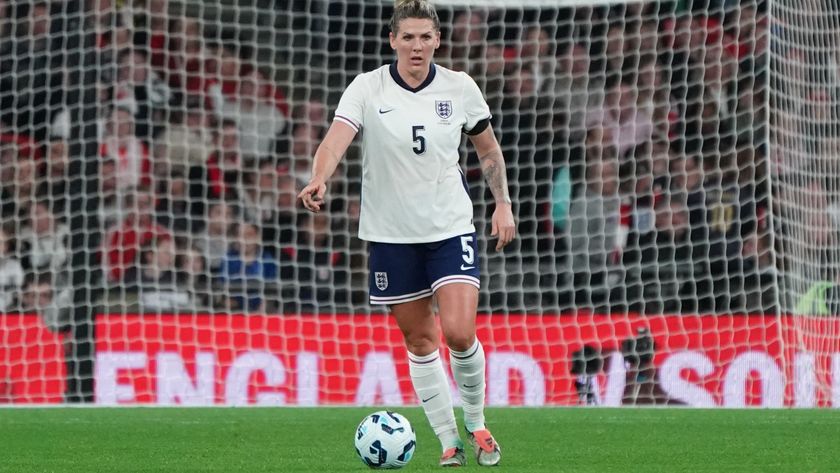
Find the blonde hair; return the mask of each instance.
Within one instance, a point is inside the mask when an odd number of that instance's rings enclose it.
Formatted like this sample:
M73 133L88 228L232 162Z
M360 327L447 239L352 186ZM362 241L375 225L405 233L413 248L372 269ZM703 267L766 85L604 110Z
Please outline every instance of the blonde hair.
M428 19L432 21L435 30L440 30L440 20L433 5L428 0L396 0L394 10L390 22L391 32L398 33L399 22L405 19L411 18Z

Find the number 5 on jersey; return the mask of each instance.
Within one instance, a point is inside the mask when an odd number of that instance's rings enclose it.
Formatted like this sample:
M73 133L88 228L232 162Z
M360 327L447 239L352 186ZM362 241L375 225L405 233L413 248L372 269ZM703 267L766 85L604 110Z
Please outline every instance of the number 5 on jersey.
M412 140L417 145L413 147L413 151L418 155L424 154L426 150L426 142L425 137L420 134L424 131L424 126L417 125L419 126L412 126Z

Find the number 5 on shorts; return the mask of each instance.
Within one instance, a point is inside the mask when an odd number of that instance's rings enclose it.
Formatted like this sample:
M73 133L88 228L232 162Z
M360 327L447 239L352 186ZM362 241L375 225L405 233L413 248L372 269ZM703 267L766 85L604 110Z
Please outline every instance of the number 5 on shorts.
M474 263L474 250L471 244L472 240L472 235L466 236L461 236L461 242L463 253L462 258L466 264L470 264L470 265Z

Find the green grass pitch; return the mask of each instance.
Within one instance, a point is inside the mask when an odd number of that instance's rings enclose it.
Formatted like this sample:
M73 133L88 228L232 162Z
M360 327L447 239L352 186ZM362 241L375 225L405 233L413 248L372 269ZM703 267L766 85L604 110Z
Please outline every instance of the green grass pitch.
M35 409L0 409L0 472L369 472L353 452L353 436L357 423L375 408L57 408ZM500 408L487 411L488 423L503 448L502 466L490 471L513 472L840 472L840 410L747 410ZM440 448L419 408L396 408L414 424L418 439L417 455L404 470L412 472L440 471L436 464ZM482 469L472 461L466 469L475 471Z

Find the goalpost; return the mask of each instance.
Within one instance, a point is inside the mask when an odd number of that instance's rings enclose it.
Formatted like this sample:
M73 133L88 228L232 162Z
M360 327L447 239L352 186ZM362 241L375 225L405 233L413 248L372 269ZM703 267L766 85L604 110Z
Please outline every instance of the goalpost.
M358 74L394 60L386 40L393 1L76 0L0 3L0 166L5 252L0 270L0 402L220 405L413 404L401 334L381 308L367 304L367 246L356 238L362 173L360 151L354 144L329 185L327 213L312 217L294 199L309 176L311 159L346 85ZM840 406L840 324L836 320L838 236L838 76L836 11L820 2L773 0L586 1L580 0L437 0L443 37L436 64L470 73L482 89L494 115L492 123L505 155L519 238L505 252L496 254L489 232L492 199L466 139L461 161L474 205L482 275L478 327L488 358L489 405L545 405Z

